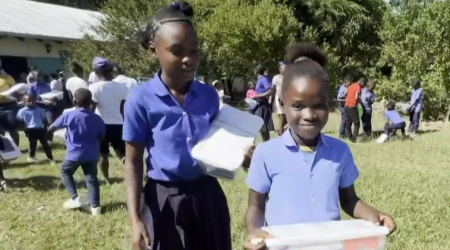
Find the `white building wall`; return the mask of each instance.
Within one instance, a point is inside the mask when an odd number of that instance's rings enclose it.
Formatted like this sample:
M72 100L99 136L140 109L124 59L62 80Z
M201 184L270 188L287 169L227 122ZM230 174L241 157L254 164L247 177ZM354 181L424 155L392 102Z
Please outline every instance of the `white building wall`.
M26 38L22 41L16 38L10 37L0 37L0 56L9 56L39 58L60 58L60 51L69 51L69 42L62 42L62 44L52 41L43 40L43 43L35 39ZM46 44L51 45L48 53L46 46Z

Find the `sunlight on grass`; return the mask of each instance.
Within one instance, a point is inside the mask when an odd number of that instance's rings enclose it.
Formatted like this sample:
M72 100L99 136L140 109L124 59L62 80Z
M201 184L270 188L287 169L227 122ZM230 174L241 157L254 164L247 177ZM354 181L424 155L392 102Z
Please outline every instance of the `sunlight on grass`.
M377 146L374 142L350 144L356 162L361 174L355 186L361 198L378 209L392 215L398 225L398 229L389 239L387 250L450 250L450 194L448 187L450 172L450 163L448 155L450 151L450 128L444 127L440 132L426 133L413 141L396 141ZM112 175L115 179L112 185L101 184L101 196L104 215L94 218L80 211L63 211L62 204L68 196L60 181L59 167L51 166L46 164L27 166L24 156L9 166L5 172L6 178L10 180L12 188L7 193L0 193L0 249L34 249L38 250L49 249L129 249L129 237L130 233L125 204L125 188L123 184L123 170L118 161L112 160ZM243 219L247 204L247 189L244 182L246 175L242 170L234 181L221 183L227 194L232 220L233 249L242 249L242 242L245 238ZM335 137L339 119L337 115L332 115L324 132L330 133ZM76 175L82 196L86 197L86 191L81 170ZM375 114L374 129L382 129L381 114ZM63 149L58 149L54 151L56 160L62 160L64 156ZM21 149L26 148L26 138L22 138ZM45 159L41 151L36 157Z

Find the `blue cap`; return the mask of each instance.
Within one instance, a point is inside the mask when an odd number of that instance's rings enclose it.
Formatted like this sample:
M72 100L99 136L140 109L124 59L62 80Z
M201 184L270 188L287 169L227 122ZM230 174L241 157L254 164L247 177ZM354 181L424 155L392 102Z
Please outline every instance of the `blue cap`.
M108 65L109 65L109 63L107 59L100 57L96 57L94 58L92 63L93 67L94 70L99 69Z
M280 62L282 61L278 62L279 66L283 66L286 65L285 62Z

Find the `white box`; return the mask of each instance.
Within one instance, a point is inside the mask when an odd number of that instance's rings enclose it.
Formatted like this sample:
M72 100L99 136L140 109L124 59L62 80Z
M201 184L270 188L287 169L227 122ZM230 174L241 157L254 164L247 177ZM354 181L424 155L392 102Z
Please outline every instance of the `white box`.
M266 244L269 250L383 250L385 247L386 237L389 233L388 228L374 225L373 223L363 220L346 220L344 221L334 221L322 223L310 224L301 224L281 226L266 227L262 229L265 230L274 238L266 240Z
M50 100L54 98L57 98L59 100L63 99L63 92L61 91L53 90L53 91L43 94L40 95L41 98L46 100Z
M0 150L0 155L1 161L6 162L8 162L16 159L21 156L21 152L17 145L14 142L12 138L9 134L10 133L5 133L7 134L3 137L0 137L0 138L3 142L5 148L4 150Z
M258 132L263 124L262 118L229 106L225 104L220 110L218 115L212 123L206 137L195 145L192 150L192 155L199 163L204 170L206 174L216 177L230 180L234 179L235 172L240 168L244 160L245 151L251 147Z

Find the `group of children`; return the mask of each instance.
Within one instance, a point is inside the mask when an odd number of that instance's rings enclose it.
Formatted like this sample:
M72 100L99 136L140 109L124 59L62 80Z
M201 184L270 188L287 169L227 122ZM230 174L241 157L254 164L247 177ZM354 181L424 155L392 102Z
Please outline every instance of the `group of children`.
M100 202L99 182L97 176L97 164L100 159L100 167L106 182L109 182L109 160L109 145L113 147L119 159L123 162L125 157L125 145L122 139L123 115L123 106L131 87L126 83L130 82L125 76L118 74L117 65L103 58L96 57L93 61L93 69L99 81L89 85L77 75L84 75L78 63L73 63L73 70L76 76L68 79L66 86L73 102L74 108L63 113L50 124L46 124L46 111L57 105L58 99L45 100L40 95L48 92L49 84L42 80L41 74L37 74L37 82L29 85L27 93L22 98L24 107L17 112L17 119L25 123L25 133L29 141L29 150L28 161L32 163L38 161L35 157L37 141L41 143L44 151L52 166L56 164L48 140L50 134L59 129L66 129L65 136L66 152L65 159L61 167L62 181L71 197L63 204L66 209L78 208L84 205L77 193L75 182L72 176L80 166L84 172L89 194L89 201L93 216L101 213ZM120 78L128 82L120 82L113 80ZM6 188L6 182L2 179L2 188Z
M357 82L353 82L352 76L346 76L338 91L337 99L341 115L341 122L339 130L339 134L340 138L349 138L351 142L356 142L359 133L360 123L362 123L365 137L370 137L372 133L372 115L373 111L372 106L375 101L375 83L372 81L368 81L364 78L359 79ZM401 130L402 136L406 136L405 130L406 124L404 120L396 109L396 103L393 101L388 101L385 105L386 109L383 116L387 119L383 134L378 138L377 142L382 143L387 139L391 137L396 130ZM413 136L418 132L421 107L422 103L422 90L420 80L414 79L411 81L413 89L409 106L407 110L410 118L409 135Z
M159 9L141 33L141 46L152 52L159 61L161 68L152 79L139 86L131 94L125 103L123 138L126 143L126 156L125 177L128 212L131 222L133 249L161 249L232 250L229 208L223 190L215 178L206 175L190 153L192 147L206 135L219 110L219 97L212 87L193 80L199 61L199 47L197 33L192 23L193 9L185 2L174 2L170 6ZM251 159L248 174L249 200L246 221L249 237L245 244L245 249L265 249L265 239L271 237L260 228L265 225L270 226L331 221L340 219L340 206L352 217L367 220L394 230L395 225L391 217L376 210L359 199L355 190L354 183L359 174L349 147L342 141L323 134L322 130L328 121L331 85L329 76L325 69L325 57L315 46L306 44L293 44L288 50L280 94L288 127L281 137L268 140L246 154ZM254 114L263 116L272 109L265 102L271 85L259 69L258 86L254 89L261 109ZM143 192L145 206L149 212L147 224L142 220L141 197ZM144 163L145 157L147 182L143 187ZM269 124L265 124L265 129L270 129Z

